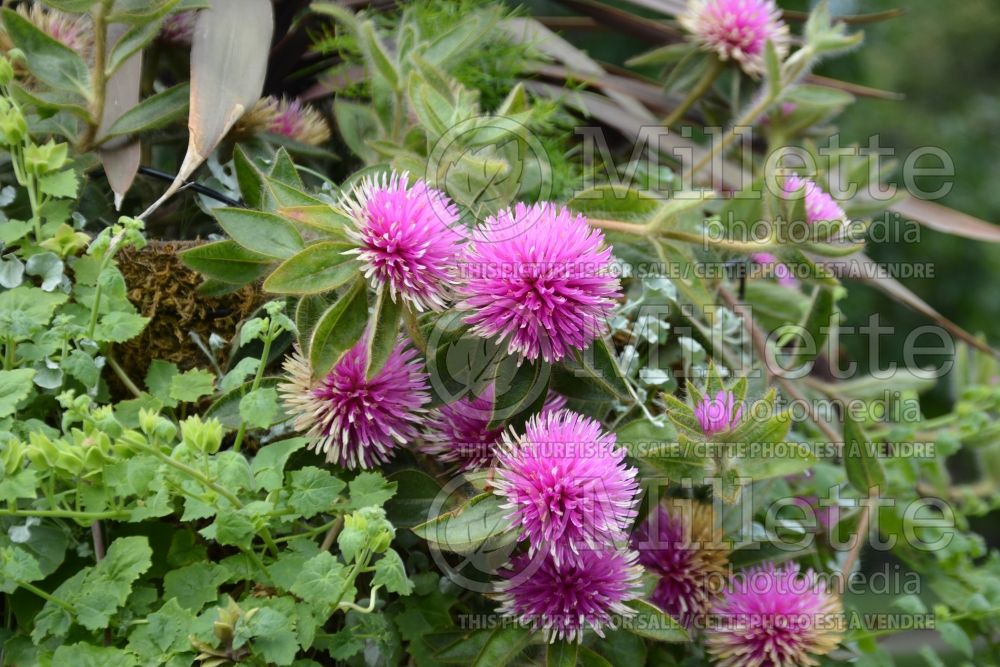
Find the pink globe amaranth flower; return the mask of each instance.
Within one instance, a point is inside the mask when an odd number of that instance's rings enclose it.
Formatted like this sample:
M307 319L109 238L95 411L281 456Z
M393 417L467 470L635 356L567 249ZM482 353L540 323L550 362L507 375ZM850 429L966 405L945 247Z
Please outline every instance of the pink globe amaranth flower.
M498 449L495 493L507 499L502 508L510 510L509 519L529 543L529 553L550 554L556 563L578 559L590 549L602 547L626 539L627 530L636 515L638 485L637 470L625 464L625 450L617 446L615 434L605 432L598 421L564 409L535 416L526 423L524 436L514 438L506 432Z
M806 222L810 224L829 221L845 220L847 216L841 206L827 193L822 190L814 181L793 175L786 178L783 187L784 192L787 198L798 196L805 196Z
M722 61L735 60L746 73L756 76L764 72L764 65L765 44L771 41L780 59L788 53L789 39L788 28L781 19L781 13L773 0L690 0L686 11L679 16L680 23L704 49L714 51Z
M575 349L585 349L606 329L606 320L620 295L619 283L610 271L611 249L604 244L603 234L589 226L585 217L549 203L531 205L517 204L513 211L505 210L488 219L483 227L475 231L466 256L466 283L460 288L465 299L459 306L471 312L465 320L477 335L506 341L508 352L533 360L540 356L547 362L559 361Z
M462 472L489 467L494 460L496 449L504 430L501 425L490 429L495 388L490 383L479 396L465 397L439 408L433 412L428 422L429 429L424 450L442 462L454 465ZM561 410L566 405L566 399L550 391L540 414Z
M446 195L430 187L420 179L409 185L407 174L394 173L380 177L367 177L341 200L341 205L354 221L355 229L347 231L359 246L354 252L364 267L364 274L375 288L387 287L394 301L399 298L421 311L426 309L441 310L449 297L449 286L454 280L461 253L461 236L454 228L459 220L457 209Z
M655 605L687 626L706 611L725 583L729 550L717 534L715 516L710 505L685 500L675 499L670 502L670 511L658 506L632 535L632 547L639 552L639 562L649 572L660 577L650 599Z
M52 9L45 9L40 4L36 3L29 6L24 4L17 7L17 12L40 30L44 32L50 37L76 52L86 59L92 55L94 44L94 31L92 21L87 14L75 15ZM9 41L9 37L4 33L2 41ZM5 50L12 48L13 44L9 46L5 45Z
M770 270L780 286L793 288L798 286L798 281L792 273L791 269L787 265L780 262L776 256L771 253L763 252L750 254L750 259L754 262Z
M695 407L694 412L703 432L707 436L730 430L740 421L743 413L743 405L734 405L736 396L730 391L718 391L714 398L706 397Z
M287 409L294 417L294 426L314 440L309 447L325 454L327 462L350 468L368 468L390 459L396 446L413 440L417 437L424 415L423 405L429 402L428 380L415 351L402 342L398 343L382 369L370 379L366 377L366 341L363 336L319 381L314 383L309 362L297 351L286 360L284 367L287 378L277 387Z
M502 580L495 585L501 602L500 612L536 630L544 630L546 641L580 641L588 627L604 638L603 627L612 621L613 614L628 618L637 613L624 603L639 596L641 569L636 563L636 553L609 549L582 552L580 560L573 562L557 562L549 556L531 556L523 554L514 557L506 570L501 572Z
M779 567L769 564L742 572L733 577L726 592L712 607L705 631L706 648L719 667L792 667L820 665L816 658L832 651L840 641L845 627L840 599L829 591L813 570L801 573L797 564L792 563Z
M193 39L198 14L198 10L186 10L171 14L163 22L158 38L164 42L181 46L190 46Z

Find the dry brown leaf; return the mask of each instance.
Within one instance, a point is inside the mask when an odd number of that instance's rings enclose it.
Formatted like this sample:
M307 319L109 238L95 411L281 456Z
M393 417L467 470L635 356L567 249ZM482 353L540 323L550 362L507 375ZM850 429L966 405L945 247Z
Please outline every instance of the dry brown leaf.
M274 25L273 9L270 0L211 0L210 8L200 11L196 24L191 53L191 87L188 149L176 178L163 196L141 215L145 218L177 191L191 175L208 157L242 115L260 99L265 79Z

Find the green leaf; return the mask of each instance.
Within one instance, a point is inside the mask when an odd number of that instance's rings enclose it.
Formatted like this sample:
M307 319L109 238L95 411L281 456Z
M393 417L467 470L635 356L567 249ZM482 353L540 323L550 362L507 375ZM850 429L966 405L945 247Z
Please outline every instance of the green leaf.
M594 217L613 217L617 219L643 218L651 214L659 208L661 202L658 196L621 185L603 184L585 189L575 194L566 205L573 210Z
M288 504L306 519L322 512L329 512L334 506L345 487L345 483L324 470L311 466L307 466L299 470L293 471L290 475L290 492Z
M573 358L567 357L563 363L575 379L569 381L573 384L587 384L591 385L607 398L628 401L631 395L623 374L610 348L604 339L598 338L591 347L584 351L576 353ZM560 388L560 393L564 393Z
M845 410L844 423L844 448L843 455L845 471L849 482L859 491L867 494L872 487L886 488L886 476L881 462L877 456L877 449L866 434L860 424L856 421Z
M113 311L101 317L94 333L94 340L101 342L123 343L139 335L151 319L135 313L120 311Z
M389 519L395 527L409 528L424 522L428 519L428 511L440 493L442 487L434 478L422 471L415 469L404 469L391 474L389 480L398 485L398 494L385 503L385 508Z
M360 274L360 267L353 258L345 253L355 247L347 243L326 241L311 245L283 262L275 270L264 282L264 289L271 293L302 295L317 294L334 290Z
M372 586L383 585L388 592L409 595L413 590L413 583L407 576L404 564L398 553L390 547L375 564L375 572L372 582Z
M508 511L501 508L502 500L491 494L485 493L474 497L461 507L412 528L414 533L444 550L459 553L469 553L480 549L498 546L516 540L516 534L507 518Z
M548 382L550 367L541 360L530 362L513 357L508 357L497 364L497 369L491 418L488 428L497 428L506 422L517 431L531 414L538 411L544 403L548 392Z
M43 177L39 181L39 189L45 194L59 198L76 198L78 190L78 178L76 172L71 169L66 169L61 171L49 174Z
M300 572L291 588L291 592L311 604L330 606L337 604L345 595L346 590L349 584L345 566L328 551L324 551L307 560L303 564Z
M194 402L202 397L213 393L215 376L210 372L198 369L193 369L184 373L173 376L171 380L169 395L171 399L182 402Z
M213 210L213 214L225 232L235 241L246 249L269 257L288 258L300 251L304 246L301 236L292 224L275 214L239 208L222 207Z
M328 308L314 328L309 345L310 366L314 375L323 374L329 371L340 357L358 341L363 334L367 323L368 314L367 303L367 290L364 281L359 279L332 305Z
M86 63L80 55L32 24L28 19L11 9L3 9L3 19L7 35L12 43L26 54L26 63L29 70L39 81L55 89L73 91L89 99L92 95L90 71Z
M225 428L235 430L239 428L242 422L240 411L240 403L245 395L251 391L253 381L249 381L225 393L213 402L211 406L206 410L204 417L218 419ZM283 378L276 377L264 377L261 382L260 388L276 388ZM290 418L279 403L276 421L285 421Z
M286 218L299 225L311 228L327 234L335 234L339 235L353 226L352 220L343 213L328 204L309 204L307 205L285 206L278 208L275 212L282 217Z
M240 401L239 407L241 419L251 428L267 428L274 424L279 413L278 396L276 389L271 387L261 387L245 395Z
M686 642L690 641L688 633L680 623L649 602L639 599L633 599L625 604L638 612L637 616L633 617L629 623L625 624L625 628L634 634L657 641L676 643Z
M396 494L397 483L386 480L380 472L366 471L359 474L349 482L350 509L359 509L371 506L381 506Z
M835 108L842 107L852 104L855 100L854 96L845 91L824 86L801 84L793 87L785 92L783 99L790 102L800 105Z
M105 558L95 566L86 568L60 585L53 594L57 598L65 600L77 610L77 621L88 630L99 630L107 627L111 617L127 600L132 590L132 586L139 576L152 566L152 550L145 535L117 538L108 548ZM42 610L52 609L47 613L65 614L63 610L48 602Z
M336 122L342 138L352 152L369 164L376 162L379 154L367 144L370 140L382 137L383 131L377 115L370 105L361 104L347 101L340 96L335 99L333 109Z
M546 655L546 667L576 667L578 659L578 654L580 646L577 642L558 641L548 644Z
M219 595L218 588L227 578L227 572L217 564L209 562L198 562L167 572L164 578L164 599L176 599L177 603L182 607L196 613L200 611L205 604L216 601Z
M298 646L293 620L281 612L269 607L259 607L251 614L246 614L237 621L234 633L233 647L239 649L252 640L253 649L268 665L289 665L294 661Z
M473 667L503 667L513 662L521 653L531 640L532 632L526 628L516 627L504 627L494 630L473 663Z
M399 320L403 307L401 298L397 301L391 297L389 288L383 284L378 293L375 308L373 326L369 334L367 345L367 363L366 374L368 378L374 377L384 366L398 342L399 334Z
M121 649L80 642L75 644L59 646L52 656L52 665L73 665L73 667L133 667L137 665L136 659Z
M375 33L374 25L371 20L362 22L358 36L361 48L366 58L373 67L373 71L382 76L391 90L397 90L399 86L399 71L388 55L388 50Z
M116 41L109 54L107 60L106 73L109 78L133 55L145 47L157 37L163 24L163 20L156 20L138 24L130 28Z
M121 115L108 129L104 136L111 137L137 134L141 132L162 128L183 118L187 115L190 95L190 83L182 83L147 98Z
M310 440L303 437L297 437L270 444L259 449L251 464L251 470L259 487L268 492L281 488L284 475L283 471L288 458L295 452L306 446Z
M781 92L782 88L782 81L781 62L773 41L768 40L765 45L765 52L766 78L770 99L777 99Z
M5 475L0 478L0 499L8 503L16 503L17 500L22 498L33 499L38 495L38 483L36 471L30 468L24 468L11 475Z
M227 506L218 511L214 522L209 526L199 531L204 537L216 540L219 544L236 546L242 549L250 549L255 532L255 527L253 522L245 512Z
M32 389L35 372L33 369L19 369L15 370L0 371L0 419L13 414L17 408L18 403L29 395Z
M0 592L8 594L13 593L18 587L20 582L33 582L41 579L45 576L41 571L37 560L24 549L14 546L0 547Z
M182 653L193 653L194 649L188 638L195 633L195 615L188 609L182 608L177 599L170 598L160 609L146 617L146 623L135 627L134 631L129 635L128 649L149 663L164 665L169 664L173 657Z
M271 257L250 251L231 240L226 240L199 245L181 252L180 257L186 266L210 278L237 285L253 282L266 273L273 261Z
M145 386L152 396L158 399L168 407L176 407L177 401L170 396L173 378L179 374L179 370L176 364L155 358L150 364L145 379Z

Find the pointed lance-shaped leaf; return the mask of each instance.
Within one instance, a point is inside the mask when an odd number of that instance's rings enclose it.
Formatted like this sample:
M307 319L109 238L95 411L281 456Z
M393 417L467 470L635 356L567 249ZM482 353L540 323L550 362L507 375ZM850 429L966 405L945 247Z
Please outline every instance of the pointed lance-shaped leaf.
M142 51L138 50L131 54L114 72L106 82L104 111L97 136L103 136L109 128L127 112L137 106L139 101L142 71ZM124 196L130 188L139 169L141 157L141 145L138 139L119 138L111 140L102 145L99 154L108 180L115 195L115 209L120 210ZM128 32L127 26L120 24L112 24L108 29L108 44L117 45Z
M196 24L191 53L191 90L189 124L190 137L186 155L175 180L164 195L140 216L145 218L177 191L190 176L208 157L241 116L259 100L263 89L274 26L273 9L270 0L212 0L210 8L200 11Z

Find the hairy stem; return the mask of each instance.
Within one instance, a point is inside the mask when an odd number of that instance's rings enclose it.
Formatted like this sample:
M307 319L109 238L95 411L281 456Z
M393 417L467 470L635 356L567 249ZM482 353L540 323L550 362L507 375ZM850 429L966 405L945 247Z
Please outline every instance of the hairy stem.
M680 121L690 108L709 91L726 66L718 57L712 56L707 68L701 77L685 98L662 122L665 127L669 127Z

